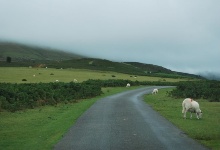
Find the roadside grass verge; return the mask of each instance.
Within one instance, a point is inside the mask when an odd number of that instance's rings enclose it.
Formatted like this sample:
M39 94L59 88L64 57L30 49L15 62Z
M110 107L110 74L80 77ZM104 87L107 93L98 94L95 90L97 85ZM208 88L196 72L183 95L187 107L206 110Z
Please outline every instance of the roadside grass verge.
M207 100L201 99L196 99L196 101L198 101L200 105L200 109L202 110L203 114L203 118L199 120L196 117L194 113L192 119L190 119L190 114L188 111L187 115L187 119L183 119L182 110L182 101L185 99L176 99L169 97L168 98L167 91L173 90L172 89L172 88L169 89L161 89L157 95L151 95L153 94L145 95L144 98L145 102L150 105L153 109L157 111L163 116L179 128L185 132L185 134L194 139L198 141L202 144L214 150L219 150L220 148L220 127L219 129L220 122L220 103L218 102L208 102Z
M0 149L5 150L17 149L28 150L30 149L35 150L48 150L53 148L53 147L62 137L81 115L92 105L98 100L104 97L119 93L123 91L135 89L141 87L131 87L129 88L122 87L118 88L103 88L102 90L104 94L96 98L88 99L81 100L76 103L62 104L55 106L44 106L39 108L24 110L26 111L19 111L14 113L8 112L0 112Z

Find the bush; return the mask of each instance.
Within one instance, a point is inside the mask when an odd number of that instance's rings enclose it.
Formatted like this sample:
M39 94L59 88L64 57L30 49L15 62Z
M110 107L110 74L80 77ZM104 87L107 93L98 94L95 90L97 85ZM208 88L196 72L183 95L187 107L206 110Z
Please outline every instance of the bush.
M220 82L218 81L198 81L194 82L180 82L176 89L175 89L169 93L170 95L170 96L178 98L185 98L187 97L197 99L202 98L210 100L208 101L213 101L220 102Z
M88 98L89 98L100 95L102 93L101 88L99 85L91 85L83 83L82 84L78 83L71 82L69 83L64 83L61 82L57 83L41 83L21 84L1 83L0 86L0 110L2 109L9 110L13 112L17 110L20 110L28 108L33 108L44 105L55 105L60 102L64 102L68 101L69 102L73 102L79 99Z
M147 85L174 85L174 83L164 82L144 82L125 80L120 79L116 80L111 79L109 80L90 80L92 79L79 83L72 82L68 83L59 82L43 83L26 83L18 84L4 83L0 83L0 110L2 109L9 110L13 112L17 110L21 110L29 108L33 108L46 105L55 105L59 103L75 102L80 99L91 98L102 94L101 87L125 87L129 82L132 86Z

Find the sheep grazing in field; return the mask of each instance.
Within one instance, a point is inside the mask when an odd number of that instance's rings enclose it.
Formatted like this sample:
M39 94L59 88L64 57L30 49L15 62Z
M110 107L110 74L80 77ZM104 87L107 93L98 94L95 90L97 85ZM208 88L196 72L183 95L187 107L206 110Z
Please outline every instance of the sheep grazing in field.
M130 87L130 85L131 84L127 83L126 87Z
M157 94L158 93L158 89L153 89L152 94Z
M59 80L56 80L56 82L59 82Z
M197 119L203 118L202 117L202 111L200 110L198 102L197 102L190 98L186 98L182 103L183 111L182 109L183 116L186 120L186 113L187 111L191 113L190 119L191 117L192 119L192 113L196 113Z
M74 82L78 82L77 79L74 79Z

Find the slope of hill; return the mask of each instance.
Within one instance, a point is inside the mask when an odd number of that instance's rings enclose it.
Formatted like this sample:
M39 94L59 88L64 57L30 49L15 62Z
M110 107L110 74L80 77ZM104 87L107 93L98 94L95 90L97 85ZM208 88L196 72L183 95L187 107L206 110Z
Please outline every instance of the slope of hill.
M170 70L163 67L151 64L145 64L137 62L127 62L125 63L130 64L141 69L146 71L146 73L157 73L161 72L166 73L172 73L174 72Z
M50 61L47 64L48 67L57 68L69 68L88 69L92 70L111 71L133 75L148 76L152 76L168 78L202 78L202 77L197 75L172 71L163 67L155 65L150 64L146 64L134 62L115 62L108 60L93 58L80 58L82 59L63 60L65 61L55 62Z
M0 42L0 60L5 61L7 56L12 58L12 61L31 60L65 60L78 58L82 58L82 56L75 54L53 49L36 47L32 46L23 45L23 44L10 43L4 42Z
M145 72L146 72L148 76L157 76L170 77L177 78L185 76L185 77L198 78L203 78L203 77L198 75L186 73L173 71L169 69L165 68L164 67L151 64L145 64L137 62L125 62L139 68L143 70L145 70Z
M88 58L75 54L62 51L44 48L34 47L29 46L20 44L10 43L0 43L0 66L15 67L26 67L30 66L35 67L44 67L46 66L52 68L63 68L63 69L67 68L88 69L93 70L110 71L117 72L134 75L149 76L153 76L171 78L202 78L201 76L173 71L160 66L149 64L145 64L137 62L115 62L108 60L99 59L93 58ZM11 57L12 60L9 64L6 60L6 57Z
M123 73L135 75L146 75L146 73L141 69L133 66L129 64L118 62L114 62L109 60L93 58L83 58L81 59L76 59L68 60L57 62L50 62L46 65L48 65L48 67L57 68L71 68L86 69L95 70L106 71L110 71Z

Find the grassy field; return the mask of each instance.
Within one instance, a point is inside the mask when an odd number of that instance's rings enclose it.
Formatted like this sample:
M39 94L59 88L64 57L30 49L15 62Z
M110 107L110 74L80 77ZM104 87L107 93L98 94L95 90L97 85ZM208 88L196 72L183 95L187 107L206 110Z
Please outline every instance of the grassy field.
M153 109L157 111L175 125L181 129L189 136L197 140L201 143L214 150L219 150L220 148L220 127L219 129L220 121L220 103L218 102L209 102L205 100L199 99L195 101L198 101L200 105L200 109L202 110L203 114L203 118L199 120L195 117L195 113L193 116L193 119L189 119L191 113L187 113L187 119L183 119L182 110L182 103L183 99L174 99L170 97L168 97L166 93L169 89L163 89L159 91L159 94L155 95L146 95L145 98L145 102L152 106Z
M13 113L7 112L0 112L0 149L5 150L19 149L24 150L46 150L52 149L53 145L57 143L67 131L74 123L78 117L100 98L108 96L117 93L127 90L138 88L139 87L134 87L128 88L122 87L124 88L103 88L104 95L91 99L82 100L77 103L67 104L60 104L55 107L53 106L46 106L39 108L23 111Z
M76 79L80 82L90 79L99 79L103 80L112 79L122 79L134 81L157 81L170 82L185 81L188 79L182 79L162 78L158 77L140 76L135 77L134 75L131 75L113 72L97 71L88 70L76 69L67 69L39 68L34 68L22 67L24 68L16 67L0 67L0 84L1 82L14 83L29 83L50 82L56 82L54 81L58 80L61 82L70 82ZM26 79L28 81L22 81L22 79ZM116 77L111 77L114 75Z
M0 112L0 149L51 149L59 140L62 136L74 123L79 116L100 98L126 90L129 88L105 88L103 95L96 98L79 101L78 103L66 104L60 104L55 107L53 106L46 106L34 109L16 112L15 113L5 112ZM200 121L194 118L192 120L188 119L182 119L181 108L182 99L173 99L166 96L166 89L160 90L158 95L146 95L145 99L154 109L158 111L191 137L214 149L220 149L220 131L219 127L220 121L219 117L220 111L220 103L211 103L204 100L199 100L204 116ZM185 81L188 79L176 79L155 77L141 76L134 77L134 75L103 71L96 71L77 69L28 68L10 67L0 67L0 82L15 83L25 83L54 82L58 80L62 82L69 82L76 79L80 82L90 79L99 79L103 80L112 79L126 79L134 81L157 81L172 82ZM132 87L128 89L133 89L138 87ZM26 79L28 81L22 81L22 79ZM116 77L112 77L113 74Z

